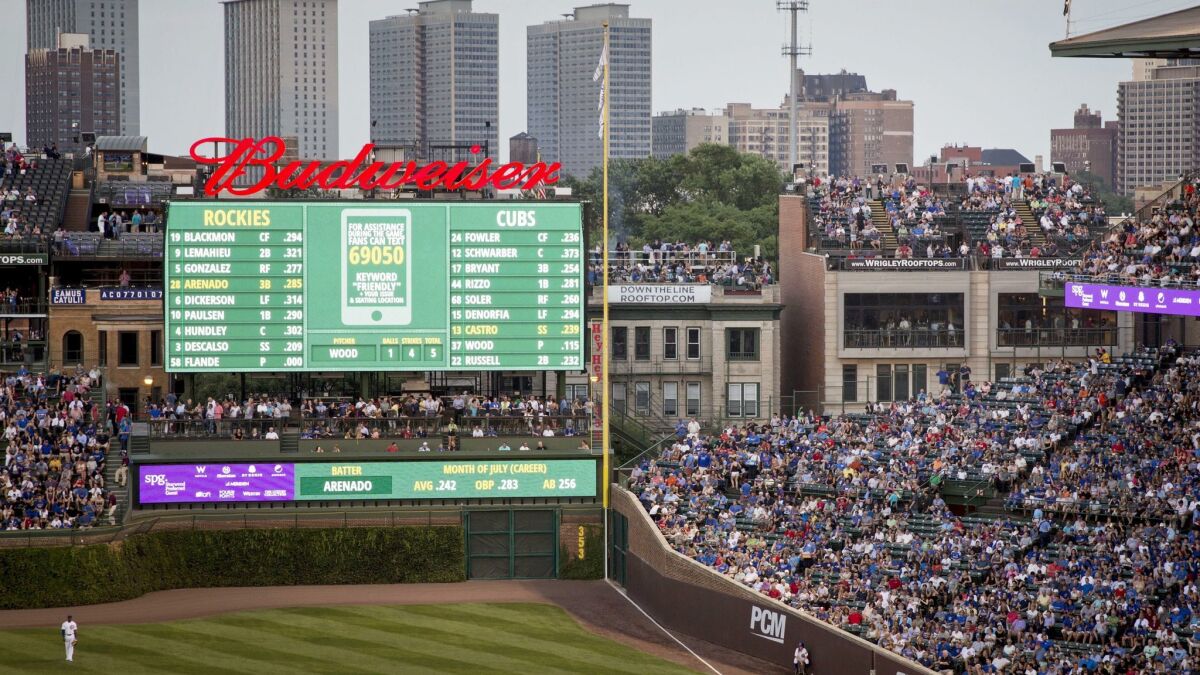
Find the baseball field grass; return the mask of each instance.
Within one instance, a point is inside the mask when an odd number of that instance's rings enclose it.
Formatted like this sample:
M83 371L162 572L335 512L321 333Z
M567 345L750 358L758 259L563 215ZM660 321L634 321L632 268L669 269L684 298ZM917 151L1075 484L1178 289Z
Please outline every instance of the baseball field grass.
M74 663L66 664L63 643L57 628L2 630L0 634L0 673L37 673L84 672L129 675L140 673L202 673L209 675L244 673L522 673L687 673L691 670L585 631L559 607L535 604L456 604L442 605L313 607L247 612L153 624L105 625L80 625Z

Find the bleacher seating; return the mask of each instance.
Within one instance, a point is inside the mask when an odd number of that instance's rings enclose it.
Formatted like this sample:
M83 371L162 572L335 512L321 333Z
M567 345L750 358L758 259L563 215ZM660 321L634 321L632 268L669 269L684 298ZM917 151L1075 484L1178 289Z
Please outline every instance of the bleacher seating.
M16 207L22 219L32 226L40 226L44 235L52 232L62 220L70 187L72 164L71 160L62 158L31 158L36 167L23 172L14 171L9 175L0 174L0 193L15 189L23 196L31 189L38 198L37 202L27 202L22 199L15 202L3 202L3 204Z

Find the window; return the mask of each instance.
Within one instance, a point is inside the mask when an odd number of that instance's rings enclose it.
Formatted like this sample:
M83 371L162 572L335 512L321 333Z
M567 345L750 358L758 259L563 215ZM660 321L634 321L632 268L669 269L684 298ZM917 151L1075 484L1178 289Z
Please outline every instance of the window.
M686 385L686 416L693 417L700 415L701 401L701 382L688 382Z
M73 330L65 333L62 339L62 345L63 359L64 363L81 363L84 361L83 340L81 333ZM103 337L105 334L102 332L99 334Z
M663 382L663 413L664 417L676 417L678 414L678 382Z
M664 349L664 359L673 360L678 358L677 349L677 327L667 327L663 329Z
M1009 377L1011 373L1011 364L1007 363L995 363L995 379L999 381Z
M612 385L612 402L613 410L622 414L625 414L627 407L627 385L623 382L614 382Z
M842 372L843 387L842 398L843 402L853 402L857 401L857 365L851 364L843 365Z
M118 332L118 366L138 366L138 334L135 332Z
M744 383L729 383L727 387L727 408L729 417L758 417L758 384Z
M695 360L700 358L700 327L690 327L686 329L686 337L687 341L686 350L687 350L686 357L688 359Z
M912 367L912 378L911 393L915 396L927 389L927 366L924 364L914 364Z
M162 366L162 331L151 331L150 338L150 366Z
M650 383L643 381L641 382L635 382L635 399L634 406L635 414L644 416L649 414L650 402Z
M755 328L735 328L726 330L727 356L728 360L755 361L759 359L758 351L759 329Z
M611 358L623 360L627 359L627 327L612 327L611 330Z
M650 327L635 327L635 360L645 361L650 359Z
M847 293L844 297L844 347L849 348L908 347L935 347L942 348L963 346L964 328L964 295L960 293Z
M894 368L892 380L893 380L893 398L898 401L904 401L909 399L909 366L906 364L896 364Z
M1013 347L1046 345L1065 346L1112 345L1116 343L1116 312L1088 309L1066 308L1063 299L1042 297L1035 293L1002 293L998 295L997 332L997 344L1003 347Z
M892 401L892 373L890 364L878 364L876 376L876 400L880 402Z

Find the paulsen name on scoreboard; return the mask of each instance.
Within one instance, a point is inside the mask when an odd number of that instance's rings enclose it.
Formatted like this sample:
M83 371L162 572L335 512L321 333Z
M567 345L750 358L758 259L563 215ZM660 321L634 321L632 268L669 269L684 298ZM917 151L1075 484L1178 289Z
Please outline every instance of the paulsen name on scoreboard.
M330 202L310 203L190 201L171 203L167 223L164 309L169 372L315 370L579 370L583 368L584 244L579 203L398 203Z

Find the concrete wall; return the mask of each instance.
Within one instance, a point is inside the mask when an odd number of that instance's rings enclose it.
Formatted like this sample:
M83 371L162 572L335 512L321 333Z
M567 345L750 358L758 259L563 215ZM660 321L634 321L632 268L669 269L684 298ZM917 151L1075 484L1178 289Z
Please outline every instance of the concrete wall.
M625 586L631 598L660 623L669 629L789 668L797 642L803 641L810 652L810 672L852 675L895 675L930 674L934 672L780 602L759 594L672 550L632 493L613 485L611 503L613 508L628 519L628 542Z

